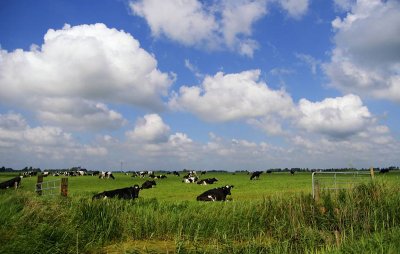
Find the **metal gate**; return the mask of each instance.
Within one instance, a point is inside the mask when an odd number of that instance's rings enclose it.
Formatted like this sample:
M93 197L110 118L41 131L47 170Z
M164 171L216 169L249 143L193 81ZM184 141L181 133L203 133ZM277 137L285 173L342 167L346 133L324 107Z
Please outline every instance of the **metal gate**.
M35 188L35 192L39 195L55 195L61 193L61 195L66 196L67 196L68 184L68 178L57 179L55 180L43 182L42 181L43 178L38 177L38 181Z
M346 189L354 188L353 187L358 184L367 182L371 180L373 176L372 172L364 171L359 172L355 171L353 172L312 172L312 195L314 199L316 195L318 195L320 191L328 191Z

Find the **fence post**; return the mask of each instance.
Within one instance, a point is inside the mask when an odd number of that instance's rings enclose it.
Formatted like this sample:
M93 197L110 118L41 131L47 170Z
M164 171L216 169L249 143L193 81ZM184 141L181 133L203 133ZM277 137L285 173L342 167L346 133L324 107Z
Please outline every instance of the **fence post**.
M61 195L67 197L68 193L68 178L62 178L61 181Z
M372 166L370 169L371 178L374 179L374 169Z
M38 175L36 187L36 191L38 195L42 195L42 187L43 179L43 175Z

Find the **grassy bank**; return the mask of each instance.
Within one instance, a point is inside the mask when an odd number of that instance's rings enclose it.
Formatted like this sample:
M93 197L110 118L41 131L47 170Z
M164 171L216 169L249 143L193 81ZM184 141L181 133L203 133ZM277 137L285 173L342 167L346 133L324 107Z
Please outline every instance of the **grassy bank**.
M307 193L288 196L265 196L260 200L217 203L200 203L193 201L161 201L155 198L142 198L133 201L115 200L98 200L94 202L86 195L66 198L56 197L38 197L27 191L0 192L0 253L88 253L109 252L111 247L117 252L136 253L142 251L191 253L301 253L318 251L329 253L359 253L364 252L397 253L400 249L400 214L398 210L400 203L399 187L388 186L383 183L360 184L356 189L333 194L323 193L318 203ZM149 249L142 242L154 241L159 243Z

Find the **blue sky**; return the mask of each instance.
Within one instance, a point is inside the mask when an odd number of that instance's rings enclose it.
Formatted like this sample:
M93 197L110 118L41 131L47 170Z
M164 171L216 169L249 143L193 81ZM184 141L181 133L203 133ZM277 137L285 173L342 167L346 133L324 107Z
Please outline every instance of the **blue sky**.
M119 169L122 161L125 170L153 169L158 170L202 169L243 170L261 170L280 167L328 168L339 167L385 167L399 164L400 152L399 108L400 94L400 2L393 0L341 0L323 1L301 0L180 1L134 0L71 1L53 0L25 1L0 1L0 164L18 169L27 166L46 168L65 168L81 166L91 169Z

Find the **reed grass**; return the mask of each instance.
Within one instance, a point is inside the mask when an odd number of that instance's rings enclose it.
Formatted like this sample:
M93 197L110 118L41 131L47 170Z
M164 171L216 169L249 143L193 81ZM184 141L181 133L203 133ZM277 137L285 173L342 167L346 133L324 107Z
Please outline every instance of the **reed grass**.
M28 192L0 192L0 253L101 253L106 246L117 243L152 240L170 242L174 242L176 253L363 253L398 253L400 249L400 211L400 187L388 186L381 182L372 182L367 184L362 184L350 191L342 191L335 193L321 193L319 201L315 201L307 192L287 197L281 196L265 196L262 200L206 203L191 201L160 201L155 198L141 198L131 201L113 199L92 201L88 196L76 196L72 198L54 197L38 197ZM136 253L137 249L133 248L125 252Z

